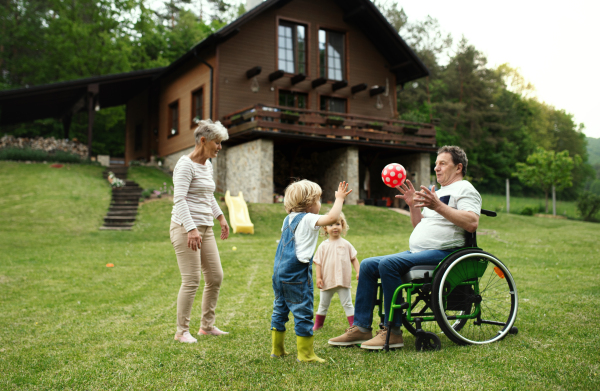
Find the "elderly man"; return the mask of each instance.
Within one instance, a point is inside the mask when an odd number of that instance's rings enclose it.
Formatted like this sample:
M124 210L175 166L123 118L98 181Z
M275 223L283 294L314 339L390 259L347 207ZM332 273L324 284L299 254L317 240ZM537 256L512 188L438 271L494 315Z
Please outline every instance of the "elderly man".
M404 346L402 335L400 316L395 316L392 324L380 331L373 337L371 328L379 278L381 279L384 297L384 312L389 315L392 297L395 291L402 283L401 276L408 272L411 267L419 265L436 265L457 248L464 246L464 232L476 232L482 203L481 196L469 182L463 179L466 174L468 161L465 152L457 146L444 146L438 150L435 168L437 180L442 187L436 191L434 186L430 189L424 186L417 193L410 181L397 188L402 195L395 196L404 200L410 208L411 221L414 228L409 241L410 250L397 254L368 258L361 262L356 298L354 323L343 335L329 340L329 344L343 346L361 344L361 348L370 349L383 349L389 326L390 332L390 349Z

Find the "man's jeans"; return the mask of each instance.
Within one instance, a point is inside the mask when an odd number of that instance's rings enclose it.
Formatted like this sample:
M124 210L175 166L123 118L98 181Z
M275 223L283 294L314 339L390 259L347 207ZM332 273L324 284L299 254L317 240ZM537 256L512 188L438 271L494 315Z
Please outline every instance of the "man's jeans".
M360 271L355 303L354 325L370 329L373 321L373 312L377 295L377 289L378 279L381 278L384 298L384 314L389 314L393 295L397 287L402 284L401 276L408 272L411 267L419 265L436 265L454 250L427 250L415 253L408 251L396 254L369 258L362 261L360 265ZM401 325L400 312L396 310L392 326L396 327ZM385 321L386 325L389 319L386 315ZM399 298L396 303L401 303Z

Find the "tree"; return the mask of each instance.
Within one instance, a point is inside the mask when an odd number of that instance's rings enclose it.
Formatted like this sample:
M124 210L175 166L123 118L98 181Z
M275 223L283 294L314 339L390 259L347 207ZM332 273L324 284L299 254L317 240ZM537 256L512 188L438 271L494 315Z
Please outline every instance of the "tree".
M517 172L513 174L522 182L529 186L541 188L545 194L545 209L548 214L548 194L553 186L559 190L572 186L572 172L573 168L581 163L581 159L579 155L575 155L572 159L569 155L569 152L565 150L558 153L554 151L547 151L542 148L538 148L536 152L527 157L527 163L517 163Z
M577 207L585 221L595 221L595 216L600 210L600 195L598 195L588 191L583 191L580 195L577 201Z

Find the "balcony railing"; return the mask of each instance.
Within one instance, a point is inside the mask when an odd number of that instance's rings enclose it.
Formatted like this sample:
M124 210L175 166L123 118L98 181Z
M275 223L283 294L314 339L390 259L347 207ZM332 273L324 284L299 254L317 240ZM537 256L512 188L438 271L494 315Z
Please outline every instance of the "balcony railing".
M278 106L269 106L258 104L237 111L224 116L223 123L228 129L231 138L249 131L255 131L302 135L326 139L352 140L356 143L361 143L393 145L399 147L417 147L421 149L435 148L436 142L434 125L425 123L418 123L392 119L340 113L318 111Z

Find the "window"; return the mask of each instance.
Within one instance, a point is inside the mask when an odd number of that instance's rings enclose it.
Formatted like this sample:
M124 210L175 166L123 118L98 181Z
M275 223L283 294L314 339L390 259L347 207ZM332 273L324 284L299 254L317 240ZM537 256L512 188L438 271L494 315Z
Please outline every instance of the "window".
M332 80L344 80L345 55L344 46L345 34L326 30L319 30L319 66L320 76Z
M143 141L142 136L142 130L143 128L141 124L135 126L134 141L134 150L139 152L142 148Z
M291 107L305 109L307 108L307 104L308 96L306 93L302 93L291 91L279 91L279 106Z
M325 111L341 113L346 113L346 103L347 103L346 99L324 96L320 96L320 110Z
M303 25L281 21L278 27L278 59L279 69L289 73L295 74L302 73L306 74L306 27Z
M172 137L178 134L179 132L179 118L178 101L175 102L170 104L169 107L169 119L168 126L169 124L168 134L168 138Z
M201 88L192 93L192 126L196 126L196 121L203 120L203 89Z

